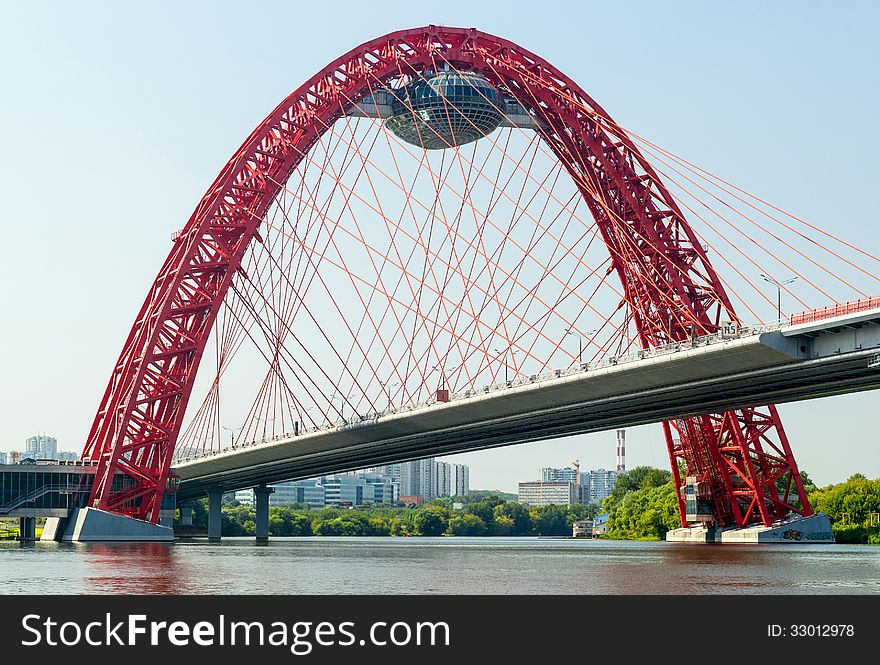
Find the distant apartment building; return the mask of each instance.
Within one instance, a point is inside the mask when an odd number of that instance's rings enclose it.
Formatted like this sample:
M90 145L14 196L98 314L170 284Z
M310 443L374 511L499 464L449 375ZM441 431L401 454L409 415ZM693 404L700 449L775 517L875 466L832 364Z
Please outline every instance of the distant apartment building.
M576 483L578 473L575 469L570 467L560 468L544 467L542 470L542 482L565 482ZM589 474L585 472L580 472L580 480L582 485L589 485Z
M465 465L445 462L435 462L436 481L435 488L435 497L443 497L464 496L469 490L469 467Z
M19 464L22 458L22 453L19 451L11 451L8 456L8 464Z
M294 503L303 503L312 508L322 508L326 506L357 505L380 503L394 504L398 499L398 486L387 477L376 474L336 474L313 479L280 483L271 486L276 491L270 495L270 505L278 506ZM244 504L253 504L253 491L249 489L235 492L235 499Z
M388 478L394 483L400 484L401 478L402 464L392 464L388 465L383 465L365 469L364 473L373 474Z
M589 499L591 503L601 504L604 499L609 496L615 487L618 475L618 471L599 469L589 471Z
M435 494L436 476L433 457L401 464L400 483L400 494L407 496L421 496L427 500L434 498Z
M8 461L7 453L3 452L0 452L0 465L4 465L8 463L7 459Z
M25 456L35 459L54 459L57 452L57 438L45 435L36 435L26 439Z
M22 453L22 457L38 460L75 461L79 460L79 454L72 451L58 451L57 438L45 435L36 435L26 439L25 451Z
M583 486L568 482L555 482L534 481L530 482L522 482L518 484L518 502L530 506L565 505L572 505L584 503L586 498Z
M465 465L434 460L433 457L393 466L400 466L400 494L408 497L419 496L426 500L442 497L461 496L469 492L469 467Z

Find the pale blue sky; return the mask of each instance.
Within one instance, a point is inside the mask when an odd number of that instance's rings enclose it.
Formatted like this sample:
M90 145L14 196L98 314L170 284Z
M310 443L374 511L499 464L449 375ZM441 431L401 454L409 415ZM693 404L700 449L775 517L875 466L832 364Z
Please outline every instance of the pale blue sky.
M396 29L434 23L475 27L510 39L545 57L581 84L620 124L839 235L880 252L875 201L878 83L876 28L880 15L874 3L774 2L555 3L467 2L448 1L419 7L417 3L151 2L135 8L114 2L0 3L0 120L2 223L5 252L0 267L3 324L0 351L0 450L21 449L25 437L38 431L54 434L63 449L80 449L110 369L145 292L168 249L170 233L181 226L230 153L277 102L326 63L361 42ZM780 407L801 467L820 483L837 482L856 471L880 476L875 419L880 397L872 392ZM586 469L614 465L613 432L455 457L472 467L472 486L514 490L517 481L537 478L541 465L564 466L577 456ZM628 431L628 464L667 465L659 425Z

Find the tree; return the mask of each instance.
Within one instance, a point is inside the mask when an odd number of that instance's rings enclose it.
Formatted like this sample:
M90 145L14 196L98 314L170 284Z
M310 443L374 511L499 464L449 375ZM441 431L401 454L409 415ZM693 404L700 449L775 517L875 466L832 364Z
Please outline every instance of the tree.
M496 490L472 490L462 497L455 497L461 500L465 505L472 503L478 503L486 499L490 500L495 505L508 501L517 500L517 495L503 492Z
M411 536L418 535L414 522L414 511L410 510L406 510L394 518L391 524L391 535L398 536Z
M193 507L193 527L199 529L207 529L208 523L208 498L200 499L194 502Z
M461 536L482 536L486 534L487 530L486 525L480 517L471 513L462 513L449 518L448 529L452 535Z
M494 510L497 504L504 502L497 498L484 498L477 502L469 504L465 507L465 512L475 515L480 518L482 522L486 525L487 531L487 535L494 535L495 515Z
M531 535L533 528L532 521L528 509L525 505L512 501L509 501L495 506L493 513L494 520L496 525L495 531L495 535ZM504 519L510 520L510 525L502 530L498 527ZM509 531L509 533L502 533L502 531Z
M680 526L674 484L671 480L658 487L645 487L630 491L617 503L613 505L608 518L609 537L624 539L663 539L667 531Z
M661 486L670 481L672 476L670 471L647 466L639 466L618 476L614 488L611 493L602 503L602 510L610 513L615 505L623 499L627 493L641 489L648 489Z
M425 536L440 536L447 530L449 522L449 515L447 510L439 506L429 506L418 510L414 518L414 524L417 534Z
M366 516L355 511L347 511L346 513L328 520L321 520L312 526L316 535L327 536L362 536L371 535L371 526L369 520Z
M542 536L567 535L571 535L571 523L567 519L567 511L566 507L557 505L549 505L530 509L531 518L534 525L534 529L537 534Z
M296 512L285 506L283 507L270 507L269 528L270 536L304 536L313 535L311 521L306 515Z
M861 474L854 474L844 483L827 487L809 494L809 498L814 510L824 512L828 514L833 526L837 527L845 524L869 526L869 514L880 512L880 479L870 480Z

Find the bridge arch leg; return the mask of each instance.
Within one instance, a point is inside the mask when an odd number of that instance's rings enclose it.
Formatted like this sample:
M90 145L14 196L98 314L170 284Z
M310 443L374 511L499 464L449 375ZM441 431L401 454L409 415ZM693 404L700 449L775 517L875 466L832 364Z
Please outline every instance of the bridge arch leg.
M267 541L269 536L269 497L275 490L273 488L262 485L253 489L255 501L256 517L255 521L256 529L256 541Z
M223 491L219 489L208 490L208 536L209 540L220 541L222 534L222 508L221 510Z

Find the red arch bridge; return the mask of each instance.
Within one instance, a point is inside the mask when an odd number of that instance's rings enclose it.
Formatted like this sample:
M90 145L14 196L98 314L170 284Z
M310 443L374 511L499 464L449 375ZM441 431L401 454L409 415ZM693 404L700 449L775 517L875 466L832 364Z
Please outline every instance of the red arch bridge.
M550 63L512 42L472 29L430 26L390 34L363 44L326 66L281 102L252 132L221 171L173 241L113 369L83 450L84 462L66 483L76 511L66 526L54 522L48 535L76 539L169 537L157 524L170 486L182 503L209 494L213 536L219 536L219 496L226 490L257 487L258 537L267 533L267 483L408 460L650 422L662 422L683 524L690 532L773 532L775 526L814 519L776 403L878 387L880 300L872 299L878 259L866 249L780 208L619 125L578 85ZM61 486L57 479L3 497L5 514L35 509Z

